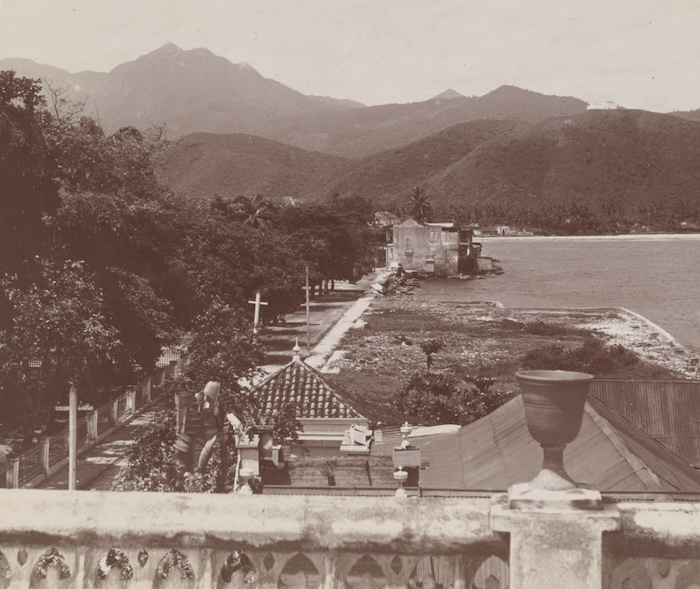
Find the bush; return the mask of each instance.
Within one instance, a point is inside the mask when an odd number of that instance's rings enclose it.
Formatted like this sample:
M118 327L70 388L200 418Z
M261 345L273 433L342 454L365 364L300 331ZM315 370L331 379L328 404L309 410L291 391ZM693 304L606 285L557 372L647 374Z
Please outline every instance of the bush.
M606 376L611 377L638 375L654 376L667 371L654 367L644 365L636 354L619 344L607 346L599 339L589 336L580 347L568 348L557 344L546 346L529 351L521 359L522 368L527 369L560 370L574 371L588 373L598 377Z
M489 414L512 396L510 393L490 390L495 382L495 378L480 375L469 377L467 381L462 381L452 374L431 372L420 372L412 374L404 389L395 394L392 402L393 406L404 413L415 423L430 425L450 423L464 425Z

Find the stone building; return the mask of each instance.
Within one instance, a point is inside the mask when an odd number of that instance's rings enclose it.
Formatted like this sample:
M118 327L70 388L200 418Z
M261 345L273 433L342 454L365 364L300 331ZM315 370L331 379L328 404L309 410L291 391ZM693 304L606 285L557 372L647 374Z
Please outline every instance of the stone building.
M477 248L473 244L473 233L471 229L463 229L452 223L422 223L412 219L393 225L390 235L390 241L387 245L387 263L389 267L401 264L405 270L444 276L470 272L476 269Z

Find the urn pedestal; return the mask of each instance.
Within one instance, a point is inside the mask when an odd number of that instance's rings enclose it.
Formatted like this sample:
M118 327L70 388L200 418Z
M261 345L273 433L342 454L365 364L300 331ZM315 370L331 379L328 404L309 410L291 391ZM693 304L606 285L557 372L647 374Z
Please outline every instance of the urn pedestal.
M575 507L589 509L602 509L602 501L600 493L574 481L565 469L563 456L566 445L573 441L579 433L592 375L578 372L534 370L517 372L516 377L519 384L529 433L542 447L544 455L542 469L532 481L511 486L509 490L509 502L511 507L537 507L548 506Z

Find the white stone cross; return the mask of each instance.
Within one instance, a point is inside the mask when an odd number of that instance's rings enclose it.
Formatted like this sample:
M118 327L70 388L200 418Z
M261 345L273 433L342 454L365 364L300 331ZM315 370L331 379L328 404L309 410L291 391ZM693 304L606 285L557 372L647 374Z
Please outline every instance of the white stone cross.
M268 305L268 302L261 302L261 295L259 291L256 292L256 297L254 301L247 301L251 304L255 304L254 318L253 333L257 335L257 326L259 322L260 312L260 305Z

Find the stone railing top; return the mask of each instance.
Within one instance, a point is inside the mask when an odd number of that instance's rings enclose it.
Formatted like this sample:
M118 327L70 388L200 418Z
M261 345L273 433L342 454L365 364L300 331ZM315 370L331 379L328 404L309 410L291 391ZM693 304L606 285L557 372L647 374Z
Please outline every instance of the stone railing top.
M236 545L242 548L284 549L293 545L309 550L372 551L379 553L455 554L470 548L500 545L507 537L495 530L491 518L507 509L504 494L488 498L427 498L364 497L259 495L247 496L199 494L87 492L31 490L0 490L0 543L27 540L48 544L57 541L88 545L98 539L101 543L129 541L187 547ZM617 531L610 532L606 544L609 549L639 554L676 556L689 555L700 557L700 502L622 502L606 502L605 512L621 521ZM549 510L519 511L513 509L509 518L530 520L534 526L557 520L562 525L586 526L586 512Z
M303 544L306 549L346 550L375 548L379 552L427 553L455 553L469 546L502 542L502 537L490 529L490 499L363 497L299 496L229 495L120 492L83 492L28 490L0 490L0 503L3 512L0 540L29 535L39 542L70 538L77 544L85 544L98 537L101 541L118 540L136 540L152 544L163 543L184 546L228 544L233 543L254 548Z

